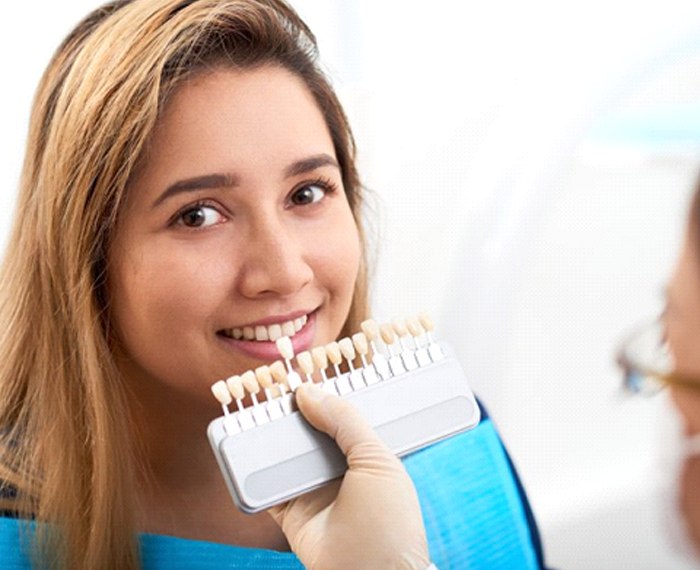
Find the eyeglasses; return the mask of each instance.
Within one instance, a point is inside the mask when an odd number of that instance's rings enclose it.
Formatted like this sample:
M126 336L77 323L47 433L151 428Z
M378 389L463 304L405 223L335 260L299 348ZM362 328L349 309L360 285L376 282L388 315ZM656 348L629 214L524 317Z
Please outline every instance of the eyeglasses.
M623 386L626 391L634 394L651 395L656 394L665 387L671 385L684 386L700 392L700 378L693 379L675 372L675 363L666 338L664 325L660 317L636 327L622 342L617 352L616 361L623 371Z

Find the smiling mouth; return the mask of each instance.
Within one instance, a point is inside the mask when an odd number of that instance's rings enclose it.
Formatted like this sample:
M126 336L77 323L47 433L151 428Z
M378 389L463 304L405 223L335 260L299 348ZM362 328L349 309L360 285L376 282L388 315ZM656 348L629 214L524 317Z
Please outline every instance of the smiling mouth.
M218 332L223 336L237 340L242 340L263 342L268 341L275 341L283 336L292 337L304 327L308 321L308 314L295 319L270 325L247 326L242 328L234 328L222 330Z

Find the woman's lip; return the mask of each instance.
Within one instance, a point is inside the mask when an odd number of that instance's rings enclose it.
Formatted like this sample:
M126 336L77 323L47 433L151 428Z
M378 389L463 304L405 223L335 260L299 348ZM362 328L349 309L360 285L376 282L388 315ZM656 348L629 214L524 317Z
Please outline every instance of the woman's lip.
M281 356L275 342L269 341L256 341L241 339L235 339L219 334L218 337L228 345L239 351L247 356L259 360L270 361L279 360ZM297 332L291 339L295 354L311 348L315 333L316 310L313 313L309 314L307 322L302 329Z

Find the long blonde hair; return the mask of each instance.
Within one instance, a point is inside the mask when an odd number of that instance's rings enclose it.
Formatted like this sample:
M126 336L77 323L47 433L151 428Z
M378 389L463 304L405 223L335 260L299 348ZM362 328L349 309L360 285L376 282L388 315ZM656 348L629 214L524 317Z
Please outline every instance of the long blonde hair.
M110 241L129 181L141 158L164 102L183 80L206 67L225 65L246 69L270 63L285 67L302 78L316 99L331 133L350 204L360 228L361 187L355 165L354 143L348 122L330 84L318 66L316 39L296 13L281 0L120 0L99 8L82 21L60 46L43 77L35 99L15 223L0 276L0 472L7 508L40 522L33 546L37 563L47 567L127 570L140 566L132 516L136 461L122 383L113 360L105 273ZM342 334L355 331L367 312L366 263L363 259L352 307Z

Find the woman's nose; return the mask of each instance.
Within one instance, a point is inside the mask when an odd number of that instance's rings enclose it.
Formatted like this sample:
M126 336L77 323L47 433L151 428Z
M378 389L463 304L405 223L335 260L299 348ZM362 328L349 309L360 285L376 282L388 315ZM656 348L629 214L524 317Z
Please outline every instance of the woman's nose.
M274 295L289 296L303 289L313 278L313 270L307 257L308 242L293 225L285 225L283 221L276 219L268 219L257 223L251 228L248 239L244 245L245 252L238 283L240 292L245 296L251 298Z

